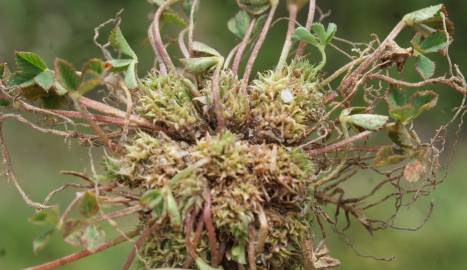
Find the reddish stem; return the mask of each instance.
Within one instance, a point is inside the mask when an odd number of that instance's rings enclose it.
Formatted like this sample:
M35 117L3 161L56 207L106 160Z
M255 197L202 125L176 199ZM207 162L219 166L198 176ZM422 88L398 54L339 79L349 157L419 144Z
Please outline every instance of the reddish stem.
M310 0L309 2L309 6L308 15L305 27L306 29L310 30L312 24L314 20L314 18L316 7L316 0ZM296 60L297 60L302 56L307 45L304 41L300 41L296 52L295 59Z
M251 225L249 226L248 249L248 258L249 270L256 270L256 252L255 243L254 239L256 238L255 235L255 230L253 225Z
M200 242L202 233L204 228L204 220L203 215L202 213L198 221L194 237L191 245L194 247L198 246L199 242ZM188 256L183 266L185 268L189 268L193 263L194 258L192 256Z
M169 0L167 1L166 1L162 4L160 6L155 13L153 21L153 29L154 43L157 50L162 60L162 61L169 70L173 70L175 68L165 47L163 43L160 31L160 19L162 14L165 10L168 7L178 0Z
M125 125L125 119L120 118L102 115L88 114L89 118L94 121L102 123L111 124L121 126ZM51 112L53 112L59 115L71 118L80 119L84 119L84 118L81 113L76 111L58 110L51 110ZM142 125L134 122L130 122L129 126L134 127L146 128L151 129L157 129L157 127L151 124L150 125L143 123Z
M161 74L166 75L167 73L167 68L164 63L157 47L156 44L153 32L153 24L152 22L150 26L148 29L148 36L150 43L152 47L157 60L160 65L160 69L159 70Z
M359 140L363 139L370 135L370 134L374 132L372 131L367 130L367 131L362 132L351 137L345 139L339 142L317 149L314 149L307 152L311 156L309 157L315 156L333 151L337 150L342 147L352 143Z
M243 75L241 91L244 94L246 94L246 90L251 73L256 59L263 44L268 32L272 22L275 13L277 9L278 4L274 3L271 7L265 23L262 29L258 39L249 58L246 66L244 75Z
M232 67L232 70L234 74L238 74L238 69L243 56L245 50L251 37L254 27L256 23L256 18L253 18L250 22L250 23L244 36L237 50Z
M218 261L218 253L219 255L217 239L214 225L212 219L211 213L212 211L211 206L212 208L212 201L211 194L209 190L208 189L205 193L205 206L203 212L203 218L204 222L208 235L208 244L210 249L211 255L211 262L213 265L213 267L217 267L214 263Z
M123 270L127 270L130 268L138 250L144 243L149 236L157 229L158 225L159 224L155 223L150 226L146 228L142 235L139 237L129 255L125 264L122 269Z
M50 262L35 266L24 269L25 270L49 270L57 268L70 263L91 255L95 254L126 241L128 239L122 235L111 241L107 242L100 245L95 249L91 251L89 250L83 250L55 260ZM125 234L128 237L135 237L139 233L138 229Z
M79 99L79 103L83 106L90 109L106 114L115 116L120 118L124 118L124 120L127 116L127 113L123 111L106 104L81 96ZM147 126L145 127L154 126L151 122L145 119L138 116L132 115L130 117L130 121L136 123L141 126Z

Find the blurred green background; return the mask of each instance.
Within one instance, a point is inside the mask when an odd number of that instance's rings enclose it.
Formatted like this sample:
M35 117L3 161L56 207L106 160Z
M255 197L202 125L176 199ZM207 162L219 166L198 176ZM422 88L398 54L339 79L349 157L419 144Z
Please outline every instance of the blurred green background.
M54 0L0 0L0 62L8 61L11 65L15 50L33 51L41 55L51 64L55 56L67 59L79 66L88 58L101 56L99 50L92 45L93 28L114 15L119 9L124 8L122 30L139 55L141 62L139 70L142 75L153 62L153 54L145 36L152 8L143 0L82 0L76 1ZM331 254L343 261L343 269L467 269L467 178L467 145L464 139L457 148L457 155L451 167L447 181L436 190L432 197L436 204L431 220L419 232L405 232L389 230L370 236L359 226L353 226L348 235L357 248L364 254L382 257L397 256L393 262L383 262L357 256L342 240L329 233ZM48 191L71 179L57 174L61 170L80 170L84 167L89 167L87 150L79 146L36 133L22 126L9 122L5 129L5 134L20 181L27 192L35 199L43 198ZM62 243L58 236L54 237L51 245L38 255L33 255L31 241L42 230L26 221L33 211L26 207L15 189L3 177L0 182L0 269L18 269L66 255L75 250ZM368 41L372 32L384 37L405 13L439 2L428 0L387 0L331 1L317 0L318 4L325 10L333 10L325 22L335 22L338 26L338 36L356 41ZM196 39L207 43L225 54L229 51L236 38L225 29L226 21L235 14L237 10L233 0L202 0ZM455 41L450 51L453 59L464 72L467 65L467 1L462 0L445 1L450 17L456 24ZM125 244L67 266L62 269L120 269L131 246ZM275 24L255 68L262 69L275 65L282 44L286 21L282 20ZM443 95L437 110L420 121L421 131L429 131L449 114L448 108L459 102L459 96L451 91ZM422 221L427 210L429 201L424 200L405 211L398 221L403 226L416 225ZM327 68L333 71L342 61L342 57L332 49L328 49L330 61ZM62 202L73 197L73 192L61 194L56 201ZM438 69L439 74L444 73L442 64ZM465 139L465 127L460 137ZM302 13L301 22L305 21ZM287 15L282 11L281 17Z

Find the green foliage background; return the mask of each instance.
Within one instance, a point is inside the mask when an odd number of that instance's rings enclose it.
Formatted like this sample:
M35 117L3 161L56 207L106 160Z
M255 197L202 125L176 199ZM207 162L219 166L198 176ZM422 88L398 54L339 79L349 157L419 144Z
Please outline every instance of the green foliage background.
M100 56L99 50L92 45L93 28L114 15L119 9L124 8L122 30L135 49L141 62L139 69L141 74L153 63L153 53L145 37L150 15L150 6L143 0L82 0L76 1L54 0L0 0L0 62L12 62L15 50L33 51L41 55L51 64L55 56L67 59L79 66L88 58ZM359 250L364 254L385 257L396 256L396 260L390 263L359 257L344 242L329 231L331 254L343 261L342 269L465 269L467 262L465 254L467 247L467 195L467 167L467 148L464 129L456 157L448 176L448 180L434 192L435 210L429 223L418 232L386 231L370 237L360 226L353 226L348 235ZM57 174L61 170L80 170L84 167L89 167L87 153L84 148L33 132L27 128L13 123L7 123L5 136L11 148L12 158L20 180L27 191L36 199L44 197L48 191L71 179ZM74 251L55 236L50 246L37 256L32 253L32 239L42 231L38 228L28 223L26 218L33 213L21 200L15 189L2 177L0 184L0 269L18 269L62 256ZM325 10L332 9L332 14L325 22L335 22L338 26L338 36L356 41L368 41L372 32L384 37L405 13L438 2L429 0L387 0L331 1L317 0L318 4ZM202 0L196 37L224 53L229 51L235 39L225 28L227 20L237 12L233 0ZM456 24L455 41L450 50L452 57L465 73L467 64L467 1L460 0L445 1L450 17ZM63 269L120 269L131 247L126 244L68 266ZM255 68L261 69L273 66L279 56L286 24L286 20L280 20L274 26ZM459 100L459 96L450 92L443 95L436 111L420 121L421 131L429 131L447 115L447 109ZM430 200L426 200L403 212L398 222L405 226L415 226L422 221ZM328 70L333 70L343 62L343 58L330 48ZM361 175L355 179L355 188L364 188L370 180L369 176ZM57 203L72 198L73 194L69 192L59 196ZM438 71L443 72L441 64ZM283 10L281 16L287 15Z

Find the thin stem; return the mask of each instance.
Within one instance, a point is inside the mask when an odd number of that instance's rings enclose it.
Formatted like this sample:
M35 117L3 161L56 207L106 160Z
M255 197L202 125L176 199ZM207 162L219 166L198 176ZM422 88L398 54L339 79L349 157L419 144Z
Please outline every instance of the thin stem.
M79 103L83 106L87 108L95 110L102 113L112 115L121 118L125 118L127 115L127 113L123 111L103 103L81 96L79 99ZM145 119L135 115L131 115L130 117L130 121L142 126L153 126L151 122Z
M158 52L161 57L162 61L167 67L170 71L171 70L175 69L175 67L163 43L160 31L160 19L164 10L178 1L179 0L168 0L161 4L159 8L157 10L154 15L153 24L153 28L152 28L154 40L154 44Z
M70 96L76 109L82 116L85 121L87 121L92 130L95 132L98 137L111 152L112 150L112 142L109 138L105 131L93 120L92 116L87 110L82 107L78 100L79 98L80 97L75 97L71 94Z
M135 205L133 206L132 206L115 211L105 215L106 216L101 216L93 219L88 222L91 224L95 224L103 221L107 219L115 219L131 215L140 211L143 208L139 205Z
M268 220L263 208L260 208L260 210L258 214L258 218L260 226L258 231L258 235L256 245L256 252L259 253L263 253L263 251L267 236L269 229Z
M187 33L189 29L187 28L183 30L179 33L178 40L178 42L179 48L184 58L190 58L190 53L187 48L185 44L184 38L186 33Z
M324 87L333 81L346 72L350 70L356 65L362 62L366 59L366 57L362 57L348 63L337 70L327 78L320 82L320 87Z
M160 67L159 66L159 71L162 75L166 75L167 73L167 68L163 61L156 44L153 32L153 23L151 23L149 28L148 29L148 38L153 49L154 53L156 57L156 61L159 63Z
M357 77L364 73L367 69L379 59L386 48L387 44L395 39L402 30L404 29L405 25L404 21L400 21L393 29L383 42L381 43L379 47L358 66L355 71L354 71L340 84L339 91L343 97L347 94L349 90L354 88L353 87L357 81Z
M309 6L308 15L305 27L306 29L310 30L312 24L314 20L314 18L316 7L316 0L309 0ZM295 57L296 60L300 58L302 56L307 45L304 41L300 41L296 52Z
M256 270L256 257L255 240L254 242L255 236L255 230L253 225L251 225L249 226L248 235L248 260L249 270Z
M289 16L288 27L286 36L282 51L277 65L276 70L281 70L286 63L292 44L292 35L295 29L295 23L297 18L298 8L296 4L292 4L288 6L289 14Z
M311 157L326 153L337 150L347 145L359 140L363 139L367 137L374 132L372 131L367 130L345 139L341 141L321 148L308 151L309 156Z
M238 73L239 66L243 56L245 50L250 40L254 27L256 23L256 17L251 20L246 32L239 46L235 55L234 61L232 66L232 70L234 74Z
M188 50L190 55L193 56L193 52L194 34L194 14L196 11L199 1L200 0L194 0L192 4L191 10L190 13L190 18L188 30Z
M381 80L393 85L405 86L406 87L415 88L422 87L428 85L439 84L443 84L453 89L462 94L467 94L467 88L456 84L454 80L443 77L434 78L419 82L414 83L400 80L394 79L385 75L379 74L372 74L368 76L368 79L373 80Z
M55 260L47 263L36 266L30 267L23 270L48 270L55 269L88 256L95 254L112 247L128 240L124 236L119 236L113 240L104 243L100 245L94 250L83 250ZM125 234L129 237L134 237L139 234L139 230L134 230Z
M204 227L204 219L203 214L201 214L197 223L195 233L192 242L188 245L191 245L191 247L196 248L198 245L201 239L202 234ZM184 268L187 268L193 264L194 257L189 254L191 253L189 253L186 260L183 265ZM189 241L191 241L191 239L186 240ZM187 238L189 237L187 236L186 236Z
M218 261L219 253L218 245L217 240L215 229L212 219L211 213L212 201L210 190L206 190L205 193L205 206L203 210L203 219L205 227L207 231L208 237L208 244L211 254L211 263L216 262ZM216 265L212 266L216 267Z
M147 227L138 239L134 245L134 246L129 255L125 264L122 269L123 270L127 270L130 268L133 261L136 255L136 254L140 248L144 243L149 236L157 229L159 223L155 223L148 227Z
M248 83L255 61L264 42L272 22L273 18L278 6L278 1L274 1L272 4L271 8L268 15L265 23L261 31L257 41L249 58L246 66L242 81L241 92L242 94L246 94L246 90Z
M101 115L90 114L89 116L92 120L97 122L116 125L121 126L125 125L125 119L114 117L109 116ZM53 112L59 115L71 118L78 119L84 119L81 113L76 111L58 110L50 110ZM134 122L130 122L129 125L131 127L136 127L152 129L156 129L156 126L152 125L140 125Z
M227 70L230 65L230 61L231 62L240 46L240 44L237 44L236 46L231 49L224 62L223 68Z
M4 173L8 180L9 180L13 183L27 205L38 210L44 209L46 208L50 208L51 206L46 205L32 201L20 186L13 168L9 152L3 137L3 120L4 115L2 115L2 119L0 121L0 146L3 158L2 159L4 167Z

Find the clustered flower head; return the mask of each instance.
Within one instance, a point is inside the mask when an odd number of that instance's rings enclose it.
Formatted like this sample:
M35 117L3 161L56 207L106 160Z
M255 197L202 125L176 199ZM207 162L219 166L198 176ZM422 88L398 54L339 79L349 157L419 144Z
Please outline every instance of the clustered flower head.
M259 78L253 81L251 94L252 112L255 130L257 136L268 141L272 141L290 144L302 141L310 134L310 130L316 122L322 118L325 114L324 95L319 87L319 82L317 78L318 72L313 66L306 61L298 61L277 71L270 71L259 75Z
M256 240L262 243L258 265L259 267L279 269L298 266L301 260L300 245L301 237L307 237L309 213L302 207L311 198L309 187L314 178L315 166L302 152L274 144L252 144L227 131L217 135L208 134L190 146L159 136L154 137L145 133L136 133L125 147L124 153L118 158L108 156L106 164L110 177L133 187L141 186L150 192L155 188L170 192L176 201L182 217L189 216L195 220L203 220L206 201L210 202L212 224L216 230L217 237L223 240L226 256L223 260L241 263L246 263L246 252L248 243ZM189 258L185 245L185 233L183 225L170 227L172 220L160 221L161 228L143 248L144 257L149 259L151 267L181 267ZM196 252L210 258L209 236L205 232L198 241ZM142 226L147 226L155 218L154 214L141 219ZM251 228L262 228L262 235L251 237ZM196 231L196 225L189 224L191 230ZM265 220L270 220L267 226Z
M162 75L155 73L151 73L144 79L141 82L138 93L138 100L135 109L139 114L151 120L156 124L160 124L167 127L171 133L177 132L183 137L192 139L198 137L204 133L207 127L205 122L199 115L192 101L192 95L190 87L190 81L178 74L174 73L170 73L166 75Z

